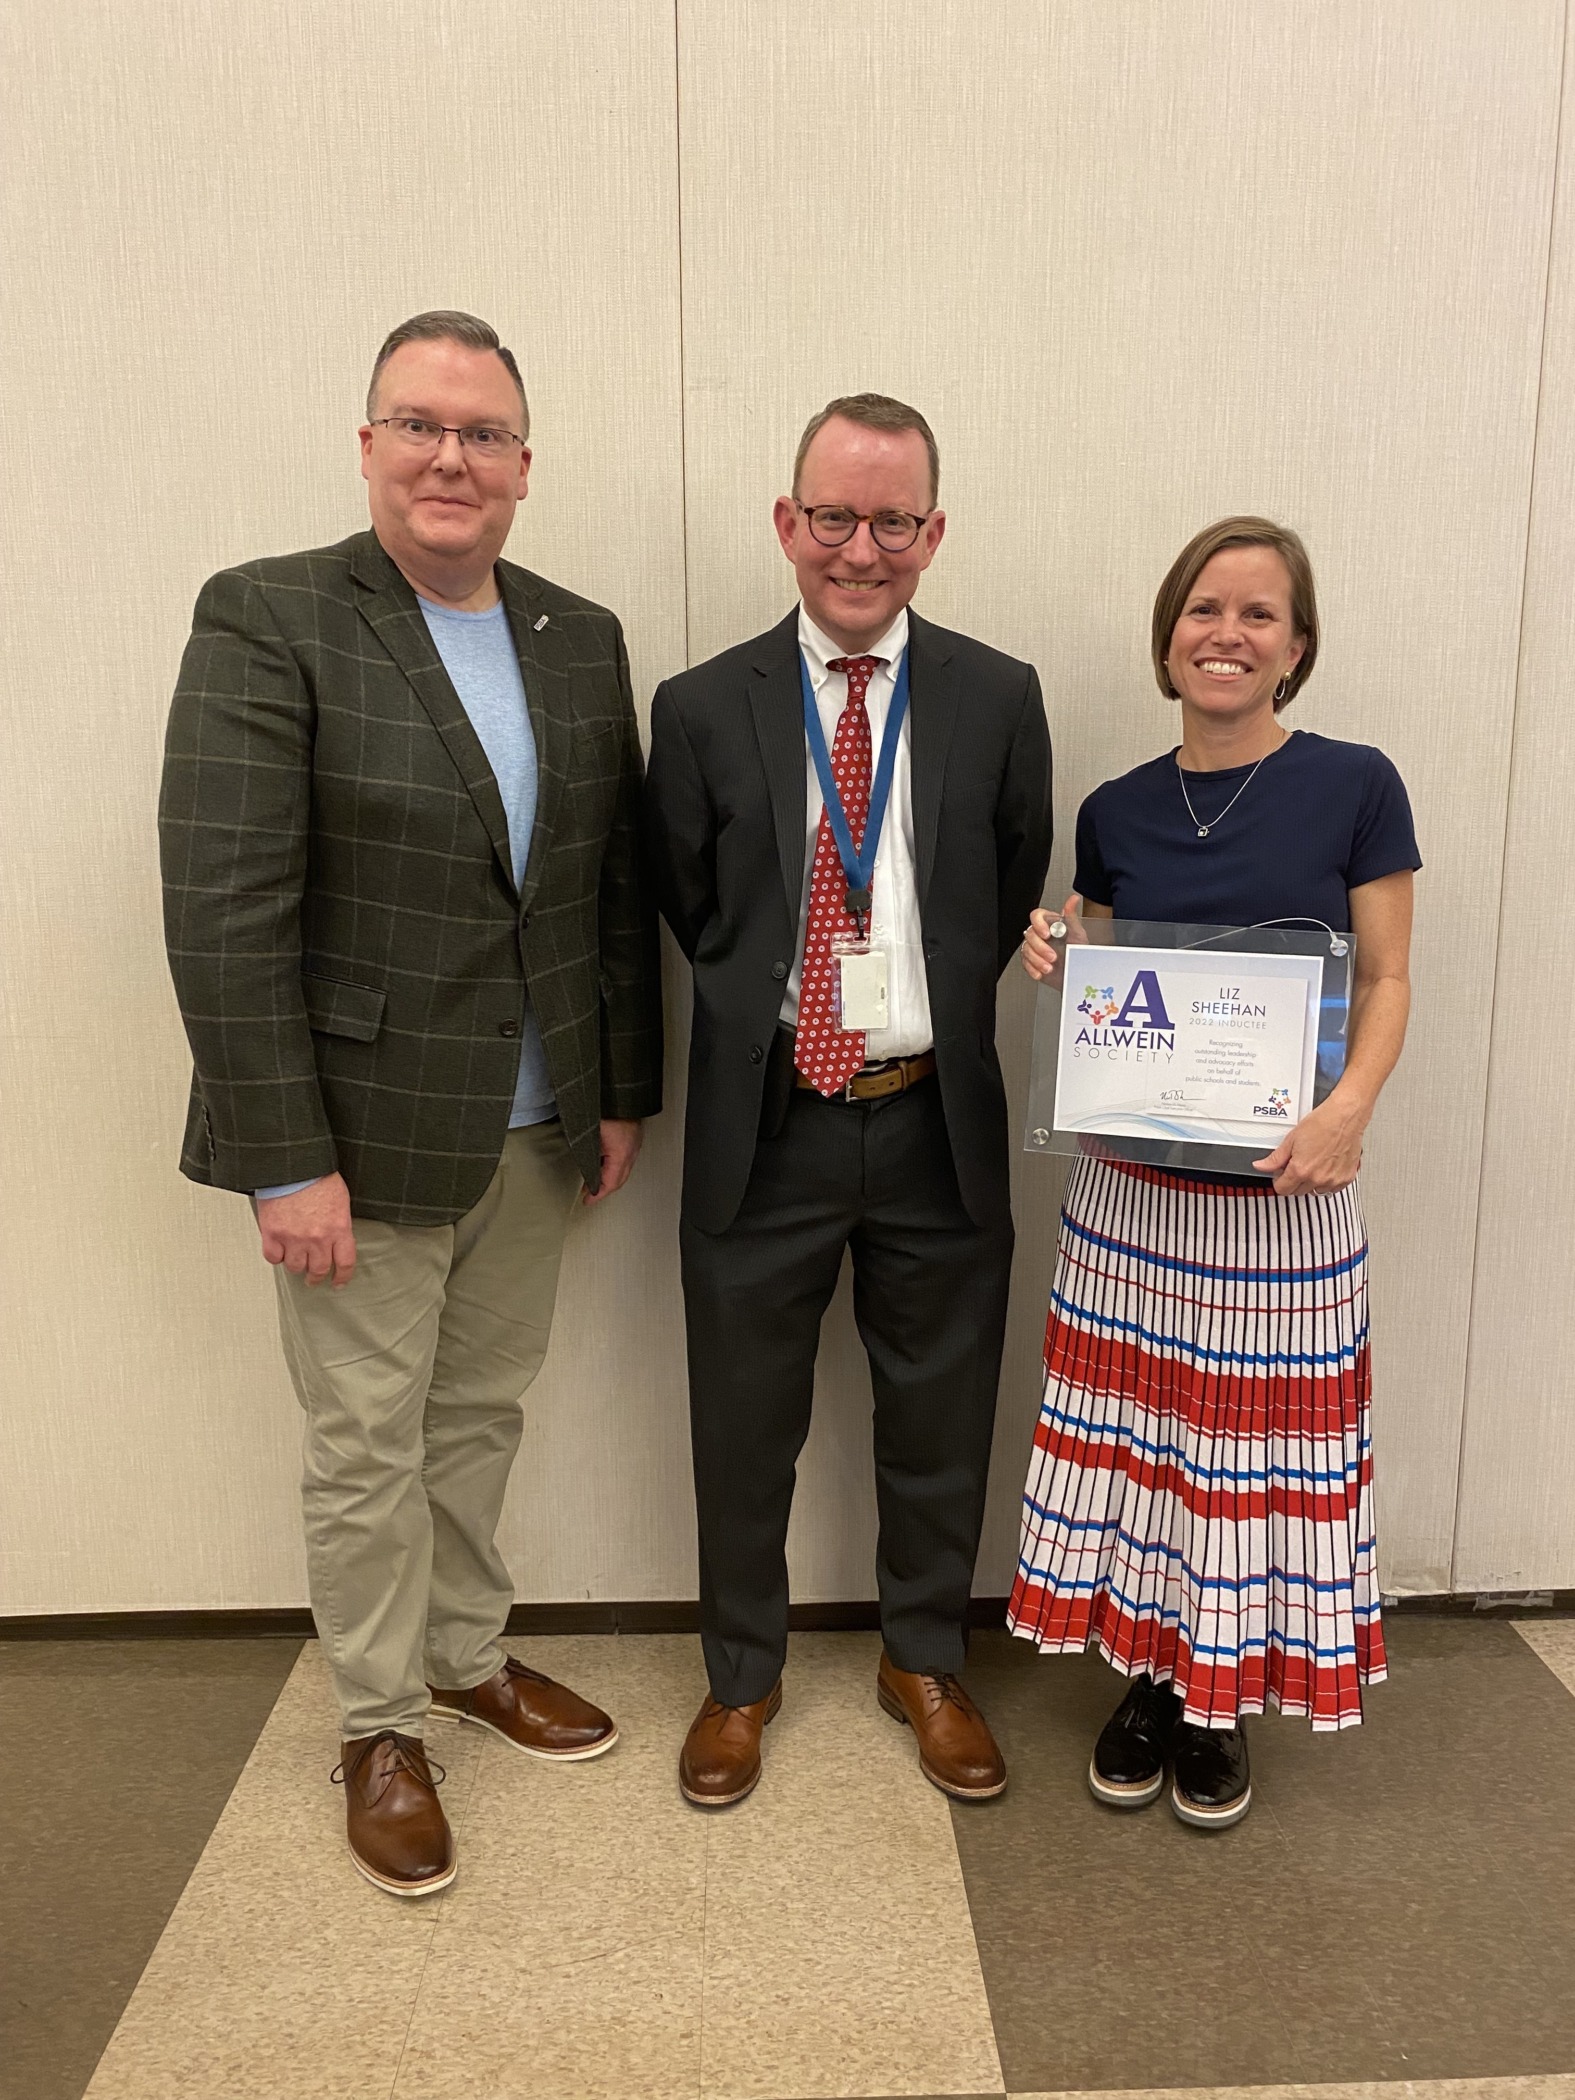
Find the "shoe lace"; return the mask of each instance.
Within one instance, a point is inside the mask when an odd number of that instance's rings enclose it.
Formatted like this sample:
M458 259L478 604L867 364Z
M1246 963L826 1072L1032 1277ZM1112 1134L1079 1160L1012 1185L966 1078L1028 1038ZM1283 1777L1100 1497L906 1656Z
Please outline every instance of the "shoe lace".
M969 1702L958 1678L953 1674L939 1674L921 1673L921 1682L927 1691L933 1691L938 1704L950 1703L965 1713L969 1710Z
M369 1805L376 1806L398 1772L406 1772L418 1782L434 1789L446 1780L446 1768L427 1759L420 1742L391 1729L385 1729L366 1739L349 1758L336 1765L330 1776L331 1784L346 1785L383 1743L392 1746L375 1794L369 1795Z
M537 1685L550 1685L553 1680L521 1663L511 1656L505 1656L503 1668L507 1676L524 1680Z

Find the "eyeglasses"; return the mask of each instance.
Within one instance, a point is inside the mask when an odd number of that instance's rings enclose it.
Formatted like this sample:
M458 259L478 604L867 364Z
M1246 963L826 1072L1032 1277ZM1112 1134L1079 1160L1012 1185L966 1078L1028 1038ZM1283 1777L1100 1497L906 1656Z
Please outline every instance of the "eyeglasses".
M445 426L422 418L406 417L372 418L373 426L387 427L392 439L410 452L429 453L439 450L444 435L454 434L465 450L482 459L506 459L515 446L523 448L525 438L508 429L494 426Z
M888 552L905 551L913 545L931 513L917 516L901 510L885 510L872 514L861 514L841 505L798 505L813 537L822 546L837 547L847 544L855 535L860 523L868 523L876 545Z

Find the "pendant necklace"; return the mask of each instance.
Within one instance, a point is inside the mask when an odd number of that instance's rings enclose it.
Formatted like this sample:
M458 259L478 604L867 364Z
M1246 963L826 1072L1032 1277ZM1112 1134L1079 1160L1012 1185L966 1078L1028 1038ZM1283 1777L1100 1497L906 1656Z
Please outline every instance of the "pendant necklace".
M1223 810L1207 823L1201 822L1191 802L1180 760L1179 747L1174 762L1185 803L1199 839L1207 838L1229 813L1250 785L1258 770L1274 752L1266 753L1256 764ZM1283 742L1275 750L1284 748Z

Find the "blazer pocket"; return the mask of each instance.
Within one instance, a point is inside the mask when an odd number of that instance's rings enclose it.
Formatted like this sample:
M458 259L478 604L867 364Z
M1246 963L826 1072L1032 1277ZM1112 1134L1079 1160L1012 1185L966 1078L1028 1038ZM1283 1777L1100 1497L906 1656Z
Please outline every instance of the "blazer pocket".
M370 1042L378 1035L381 1026L386 999L385 990L323 977L303 972L301 981L309 1026L315 1031Z
M622 727L617 720L604 718L580 719L574 724L574 746L577 761L582 765L588 765L597 771L617 769L621 751Z

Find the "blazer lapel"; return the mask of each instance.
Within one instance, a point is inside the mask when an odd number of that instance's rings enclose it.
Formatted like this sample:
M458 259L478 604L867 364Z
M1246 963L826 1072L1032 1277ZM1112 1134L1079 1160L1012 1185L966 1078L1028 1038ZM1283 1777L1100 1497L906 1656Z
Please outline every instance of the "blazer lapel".
M520 894L522 911L528 909L539 886L562 814L564 790L570 767L573 726L566 629L549 616L538 578L510 564L499 564L501 591L520 663L538 760L538 795L529 854Z
M361 588L361 610L387 651L412 685L452 759L473 802L512 891L513 877L507 822L501 796L488 759L436 651L412 589L370 532L352 557L352 572Z
M933 869L944 778L960 701L955 665L945 633L909 611L909 656L912 802L917 890L921 910L925 901Z
M755 648L748 697L765 774L790 922L796 927L802 898L807 812L805 738L798 644L798 613L796 609L760 639Z

